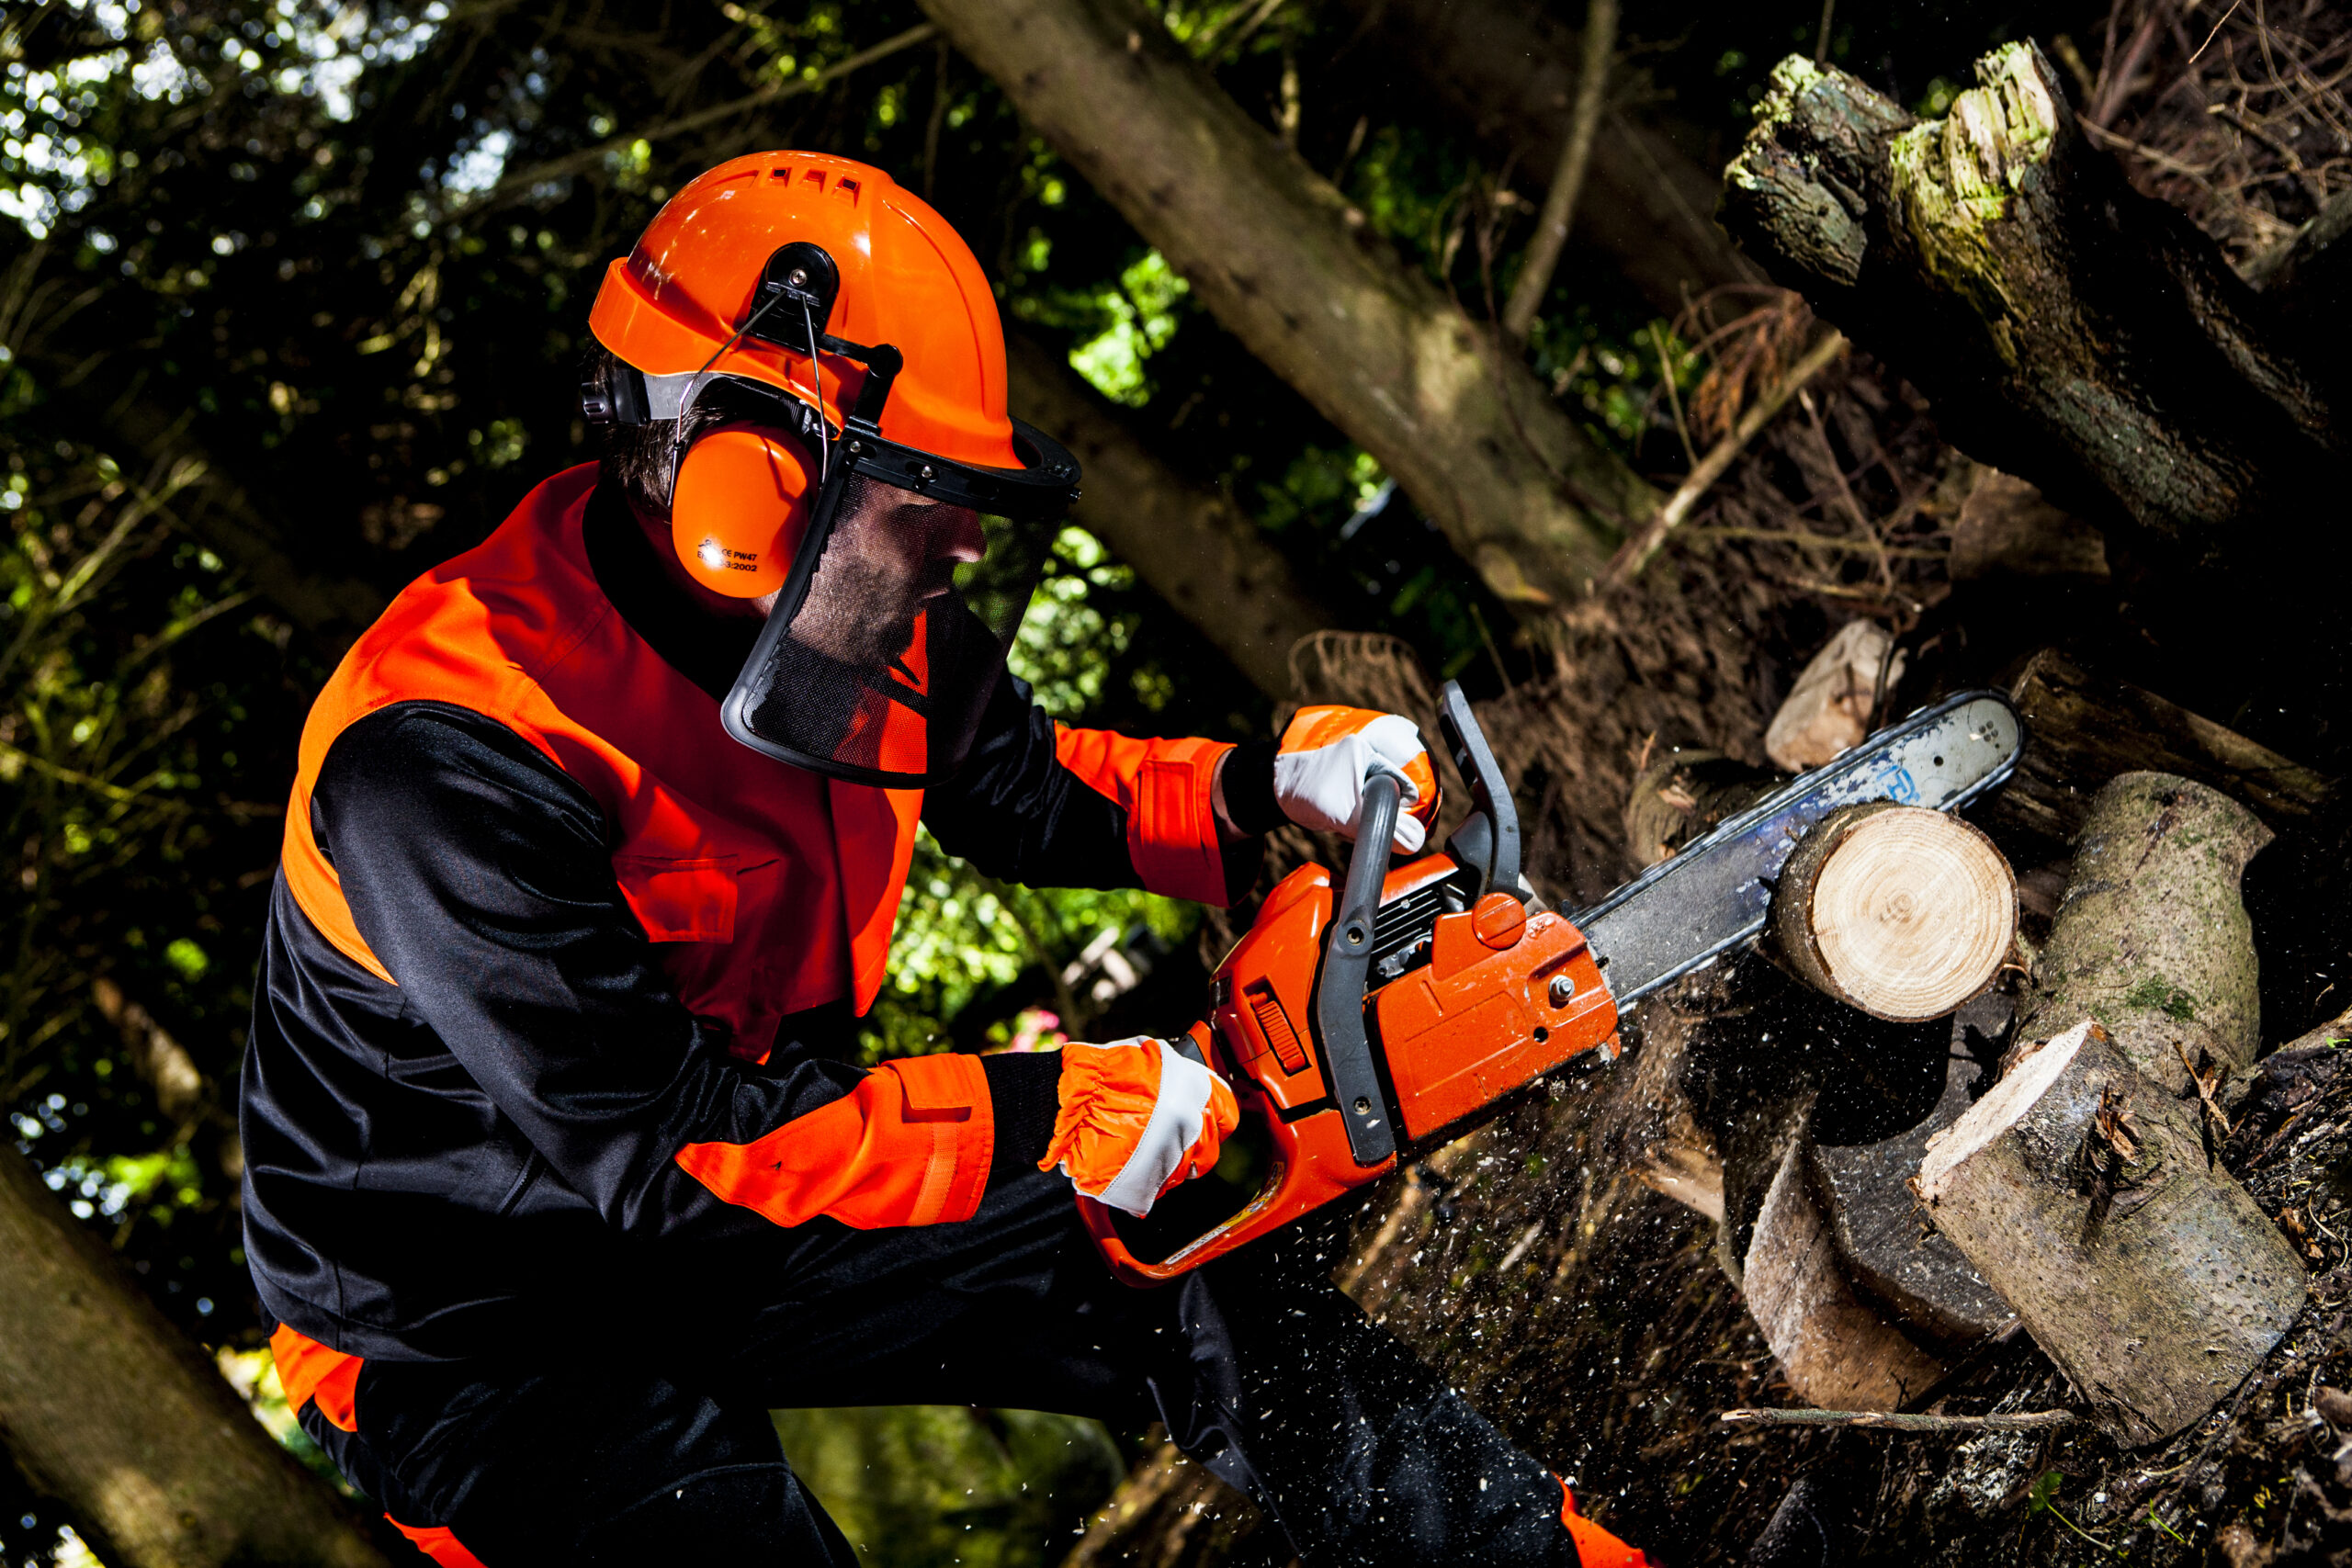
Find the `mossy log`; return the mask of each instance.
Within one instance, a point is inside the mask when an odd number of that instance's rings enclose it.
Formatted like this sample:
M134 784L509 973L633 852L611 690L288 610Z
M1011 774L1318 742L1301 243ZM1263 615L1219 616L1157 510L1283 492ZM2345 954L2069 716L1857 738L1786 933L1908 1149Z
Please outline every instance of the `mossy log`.
M2241 1074L2252 1066L2260 1045L2257 958L2239 886L2247 863L2273 837L2252 811L2213 790L2171 774L2143 772L2120 774L2094 795L2078 839L2067 890L2051 935L2035 964L2032 987L2019 1015L2018 1039L2042 1041L2086 1017L2098 1019L2123 1056L2151 1080L2177 1092L2189 1089L2191 1064L2206 1054Z
M2146 1079L2096 1022L2086 1020L2033 1050L1950 1129L1929 1141L1919 1189L1938 1226L2018 1311L2029 1333L2127 1444L2157 1442L2200 1418L2257 1366L2302 1306L2308 1288L2302 1263L2242 1187L2210 1157L2196 1108Z
M2049 62L2030 42L1988 53L1944 118L1919 120L1854 77L1792 56L1776 69L1757 124L1727 172L1723 221L1772 276L1929 396L1942 434L1969 454L2032 483L2054 503L2177 564L2223 570L2297 598L2331 591L2344 532L2333 525L2337 478L2352 433L2337 417L2340 367L2305 362L2275 302L2249 288L2183 214L2132 191L2112 159L2090 146Z

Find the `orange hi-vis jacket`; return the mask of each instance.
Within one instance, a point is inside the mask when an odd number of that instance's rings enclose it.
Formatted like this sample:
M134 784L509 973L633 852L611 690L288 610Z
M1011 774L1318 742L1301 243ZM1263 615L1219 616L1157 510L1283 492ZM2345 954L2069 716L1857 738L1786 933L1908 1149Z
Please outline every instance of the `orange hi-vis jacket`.
M861 1228L958 1221L975 1213L988 1181L1012 1070L1000 1059L945 1054L857 1070L804 1047L795 1016L868 1008L880 989L919 820L995 875L1066 885L1131 886L1219 904L1256 861L1221 849L1208 800L1222 743L1132 739L1054 726L1008 676L995 696L965 773L929 795L825 781L737 745L719 728L717 679L685 674L704 629L674 602L643 536L589 465L549 479L483 544L417 579L350 650L316 702L301 739L243 1079L248 1252L291 1385L337 1387L344 1357L445 1358L516 1332L595 1276L599 1249L624 1247L639 1268L671 1244L707 1251L735 1235L825 1221Z

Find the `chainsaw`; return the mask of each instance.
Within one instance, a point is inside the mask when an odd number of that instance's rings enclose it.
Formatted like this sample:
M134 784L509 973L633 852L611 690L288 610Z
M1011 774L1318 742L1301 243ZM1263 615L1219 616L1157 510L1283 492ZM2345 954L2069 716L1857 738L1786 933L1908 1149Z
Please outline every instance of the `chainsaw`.
M2019 715L1999 692L1964 692L1913 714L1736 815L1580 913L1545 908L1522 877L1520 818L1498 765L1457 683L1445 683L1440 728L1476 809L1440 851L1391 869L1386 852L1400 803L1396 779L1385 773L1368 779L1358 840L1342 882L1313 863L1285 876L1210 980L1208 1016L1170 1043L1232 1084L1243 1115L1226 1161L1255 1179L1224 1183L1225 1201L1187 1183L1139 1222L1081 1194L1080 1215L1115 1276L1136 1287L1165 1283L1374 1182L1408 1160L1491 1119L1544 1079L1618 1061L1620 1017L1639 998L1755 940L1766 926L1773 884L1800 838L1836 809L1875 800L1951 811L2002 784L2015 768L2025 739ZM1204 1224L1201 1203L1221 1210L1245 1193L1238 1208Z

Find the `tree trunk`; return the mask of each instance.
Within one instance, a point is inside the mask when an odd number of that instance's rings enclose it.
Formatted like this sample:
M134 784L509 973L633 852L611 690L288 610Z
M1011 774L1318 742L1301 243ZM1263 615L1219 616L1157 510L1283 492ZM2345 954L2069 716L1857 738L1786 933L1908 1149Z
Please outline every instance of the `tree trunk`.
M999 83L1019 108L1189 280L1200 299L1261 359L1382 464L1503 599L1535 608L1575 598L1603 568L1623 521L1645 514L1657 502L1650 486L1592 444L1521 365L1503 359L1486 333L1418 272L1405 267L1341 195L1248 118L1168 36L1157 15L1131 0L926 0L926 8L955 44Z
M2089 146L2048 62L2031 43L2015 43L1977 62L1978 86L1959 96L1945 119L1919 121L1853 77L1792 57L1777 69L1755 129L1727 173L1724 222L1771 274L1928 394L1943 434L1970 454L2030 481L2058 505L2110 530L2117 525L2171 562L2233 571L2301 599L2329 584L2341 550L2333 502L2346 440L2321 377L2304 364L2272 306L2232 272L2217 247L2172 208L2132 192L2110 160ZM2213 583L2192 590L2210 606Z
M384 1560L329 1490L275 1443L209 1364L124 1278L104 1248L74 1223L19 1154L0 1147L0 1426L12 1456L36 1485L62 1499L111 1568L194 1568L254 1563L382 1568Z
M2084 1021L2033 1051L1951 1128L1930 1142L1919 1184L1937 1224L2013 1305L2038 1344L2130 1445L2164 1439L2203 1416L2257 1366L2304 1303L2306 1270L2277 1230L2229 1174L2210 1162L2194 1110L2143 1078L2094 1022Z
M1802 1135L1790 1143L1766 1193L1746 1256L1741 1289L1795 1397L1815 1407L1892 1411L1943 1377L1946 1365L1911 1341L1876 1303L1856 1292L1836 1244L1832 1223L1815 1195L1806 1173L1808 1139Z
M1288 660L1294 644L1333 625L1333 617L1299 584L1286 559L1225 496L1175 474L1135 439L1050 349L1015 329L1006 338L1014 410L1067 446L1085 468L1085 480L1074 518L1115 551L1154 592L1193 625L1261 691L1279 701L1293 696Z
M1510 158L1520 181L1535 179L1558 163L1572 118L1579 71L1579 43L1572 30L1539 12L1501 0L1348 0L1384 62L1470 128L1498 159ZM1720 181L1665 135L1616 115L1604 114L1598 130L1576 216L1571 245L1600 252L1660 313L1678 314L1690 297L1720 285L1758 280L1758 269L1739 254L1711 217L1720 196Z
M2241 1074L2252 1066L2260 1045L2256 954L2239 886L2246 864L2273 837L2251 811L2214 791L2177 776L2145 772L2120 774L2094 796L2079 838L2064 904L2034 969L2034 985L2019 1018L2018 1039L2042 1041L2084 1018L2097 1018L2112 1037L2113 1048L2151 1081L2177 1092L2189 1089L2191 1067L2203 1053Z
M1988 987L2010 953L2018 919L2017 885L2005 858L1980 829L1942 812L1882 801L1844 807L1817 823L1791 853L1772 895L1771 931L1778 954L1800 979L1830 998L1891 1022L1916 1022L1943 1017Z

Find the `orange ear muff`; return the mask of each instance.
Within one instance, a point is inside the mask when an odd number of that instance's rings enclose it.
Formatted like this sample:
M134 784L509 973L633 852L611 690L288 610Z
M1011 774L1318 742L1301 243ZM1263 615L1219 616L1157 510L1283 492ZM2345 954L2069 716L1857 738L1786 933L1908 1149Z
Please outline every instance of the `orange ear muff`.
M806 525L812 479L794 441L752 426L726 424L697 438L680 463L671 502L673 547L686 570L702 586L729 598L756 598L781 589Z

